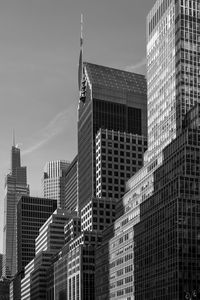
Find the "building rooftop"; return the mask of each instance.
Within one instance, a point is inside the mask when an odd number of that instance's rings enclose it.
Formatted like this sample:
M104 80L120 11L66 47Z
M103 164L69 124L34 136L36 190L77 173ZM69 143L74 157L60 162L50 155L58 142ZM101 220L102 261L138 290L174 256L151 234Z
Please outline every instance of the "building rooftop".
M98 65L86 62L84 62L84 66L85 66L90 83L96 85L118 89L131 91L137 94L141 94L145 95L147 94L147 90L146 79L144 75L134 73L126 71Z

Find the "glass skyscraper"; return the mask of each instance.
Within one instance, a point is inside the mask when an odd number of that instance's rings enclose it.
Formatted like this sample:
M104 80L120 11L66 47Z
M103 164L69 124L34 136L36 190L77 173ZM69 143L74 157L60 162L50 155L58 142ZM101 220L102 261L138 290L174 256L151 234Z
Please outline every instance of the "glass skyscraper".
M131 190L132 195L136 195L138 203L140 203L152 195L154 188L153 184L154 180L153 173L161 164L163 160L162 150L181 132L182 124L185 115L195 104L200 96L200 74L199 70L200 64L200 5L199 1L193 0L157 0L147 17L147 91L148 105L147 109L148 119L148 149L144 155L144 167L134 176L128 181L128 189Z
M171 141L176 137L177 133L182 126L183 117L190 108L197 102L200 95L200 73L199 69L200 65L200 2L196 0L157 0L147 17L147 79L148 101L148 160L152 160Z

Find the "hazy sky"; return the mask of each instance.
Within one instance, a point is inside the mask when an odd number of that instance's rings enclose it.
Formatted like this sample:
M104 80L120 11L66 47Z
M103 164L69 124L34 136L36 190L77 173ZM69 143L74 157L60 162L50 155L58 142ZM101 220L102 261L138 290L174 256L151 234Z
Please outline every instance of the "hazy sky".
M65 159L71 161L77 153L77 116L78 94L78 78L77 74L78 66L80 34L80 14L84 13L84 60L95 63L145 74L146 15L155 2L154 0L3 0L0 4L0 139L0 199L1 203L0 222L0 252L2 251L3 229L4 178L10 167L10 154L12 142L12 132L14 127L16 135L16 142L20 147L22 155L22 164L27 166L31 195L36 196L41 196L41 179L45 162L50 160Z

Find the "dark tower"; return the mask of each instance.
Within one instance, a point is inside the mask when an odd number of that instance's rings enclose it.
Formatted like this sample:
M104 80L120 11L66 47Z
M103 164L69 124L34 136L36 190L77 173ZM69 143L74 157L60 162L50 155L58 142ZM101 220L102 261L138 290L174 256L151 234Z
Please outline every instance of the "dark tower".
M82 81L80 87L80 98L78 110L78 171L79 193L79 211L96 192L96 161L95 140L97 132L100 128L122 132L142 135L146 136L146 124L147 120L146 101L146 80L144 76L137 74L98 65L84 62L82 72ZM79 75L80 73L80 65L79 67Z
M6 176L5 183L6 194L4 201L4 227L3 231L4 235L4 239L3 244L4 248L3 267L2 272L4 277L10 277L14 276L17 270L17 242L16 238L17 232L16 227L17 229L17 218L16 213L17 203L21 195L29 195L29 187L27 184L27 176L26 167L22 167L21 164L20 153L20 149L15 145L15 141L13 139L13 145L11 151L11 169L10 173Z

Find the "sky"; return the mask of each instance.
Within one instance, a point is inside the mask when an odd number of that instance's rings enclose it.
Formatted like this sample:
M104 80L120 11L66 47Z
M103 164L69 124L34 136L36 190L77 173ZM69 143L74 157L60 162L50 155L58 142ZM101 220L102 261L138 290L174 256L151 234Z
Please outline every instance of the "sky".
M83 60L89 62L144 74L146 73L146 16L156 0L5 0L0 2L0 203L1 207L0 214L0 252L3 252L3 227L4 187L5 175L9 173L13 130L14 128L16 142L21 150L22 165L27 167L28 182L31 196L42 196L41 189L41 182L44 166L47 161L63 159L72 161L77 153L77 117L78 95L78 67L80 36L80 25L81 13L83 13Z

